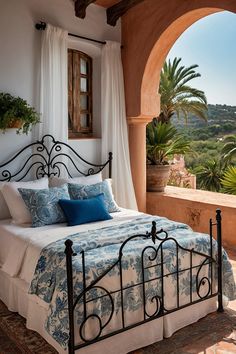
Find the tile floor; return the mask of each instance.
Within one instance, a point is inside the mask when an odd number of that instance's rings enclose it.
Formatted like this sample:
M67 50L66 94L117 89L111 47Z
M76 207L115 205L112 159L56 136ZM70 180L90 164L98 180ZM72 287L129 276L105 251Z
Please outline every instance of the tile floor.
M236 353L236 322L235 320L235 325L232 329L232 331L229 335L222 338L222 340L210 346L208 344L208 338L203 338L203 344L205 340L205 349L200 351L196 352L196 347L195 350L193 344L189 344L189 348L184 348L186 353L193 354L226 354ZM236 250L228 249L227 248L227 252L230 258L230 259L233 269L235 281L236 282ZM236 300L229 302L228 307L234 311L236 311Z
M207 342L207 337L202 340L205 341L205 346L206 346L205 350L197 352L197 354L227 354L225 353L231 354L236 353L236 322L235 320L235 325L232 329L232 331L228 336L224 337L221 341L216 343L212 346L209 346ZM228 248L227 250L233 269L235 281L236 283L236 249L230 249ZM236 300L229 302L228 307L234 311L236 311ZM193 345L190 345L190 347L187 353L192 354L196 354L196 352L193 347ZM186 347L185 350L187 349Z

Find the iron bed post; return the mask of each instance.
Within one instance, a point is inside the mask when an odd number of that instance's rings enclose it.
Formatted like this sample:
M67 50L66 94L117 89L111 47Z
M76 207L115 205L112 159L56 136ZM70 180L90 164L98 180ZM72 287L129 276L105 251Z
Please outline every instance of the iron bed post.
M111 152L109 152L109 178L112 178L112 167L113 153Z
M218 310L216 311L221 312L225 311L224 310L223 305L223 299L222 280L222 234L221 223L222 219L221 214L221 210L217 208L216 212L217 232L218 252Z
M73 242L69 239L65 241L65 243L66 249L65 247L66 261L67 277L68 303L69 323L69 335L68 350L68 354L73 354L75 353L74 348L74 324L73 303L73 296L74 298L73 291L73 276L72 261L72 257L74 254L72 247L73 246Z
M209 222L210 230L210 254L211 260L210 264L211 280L211 296L213 293L213 265L212 261L213 257L213 222L211 218Z

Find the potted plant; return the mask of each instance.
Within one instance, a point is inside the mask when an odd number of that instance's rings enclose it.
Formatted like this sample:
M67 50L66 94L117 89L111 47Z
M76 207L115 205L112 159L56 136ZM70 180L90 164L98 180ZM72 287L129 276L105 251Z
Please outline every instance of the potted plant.
M170 123L164 123L154 120L147 125L146 135L147 149L147 191L163 192L167 184L169 178L170 172L170 161L174 156L176 154L183 154L187 153L191 151L190 142L185 139L182 135L178 133L177 129Z
M23 99L19 97L15 97L8 93L0 92L0 130L4 133L6 129L11 128L17 128L17 134L22 133L27 134L31 130L33 126L40 122L40 117L36 110L32 107Z

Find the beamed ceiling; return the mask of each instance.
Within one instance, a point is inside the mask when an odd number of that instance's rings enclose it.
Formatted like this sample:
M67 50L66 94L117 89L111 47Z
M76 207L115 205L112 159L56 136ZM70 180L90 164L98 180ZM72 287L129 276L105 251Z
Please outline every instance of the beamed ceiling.
M95 3L98 5L102 6L106 8L110 7L120 2L120 0L97 0Z
M145 1L143 0L74 0L75 4L75 13L77 17L81 18L85 18L86 16L86 10L89 5L93 3L97 3L96 4L104 7L107 8L107 23L113 26L115 26L117 22L118 19L123 15L130 9L139 3Z

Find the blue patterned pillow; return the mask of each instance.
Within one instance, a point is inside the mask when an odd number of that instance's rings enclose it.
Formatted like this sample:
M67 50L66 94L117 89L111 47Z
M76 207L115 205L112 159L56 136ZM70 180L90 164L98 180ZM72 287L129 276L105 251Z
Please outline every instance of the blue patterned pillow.
M69 189L69 193L71 197L72 200L85 199L89 198L94 197L100 194L104 194L104 201L107 209L109 213L116 212L120 211L113 197L112 192L111 185L108 179L104 181L96 184L90 185L73 184L69 183L68 185Z
M65 184L64 186L46 189L37 190L27 189L20 188L18 189L32 217L32 227L38 227L42 226L47 225L66 222L65 216L58 202L61 199L70 199L68 190L68 186Z

